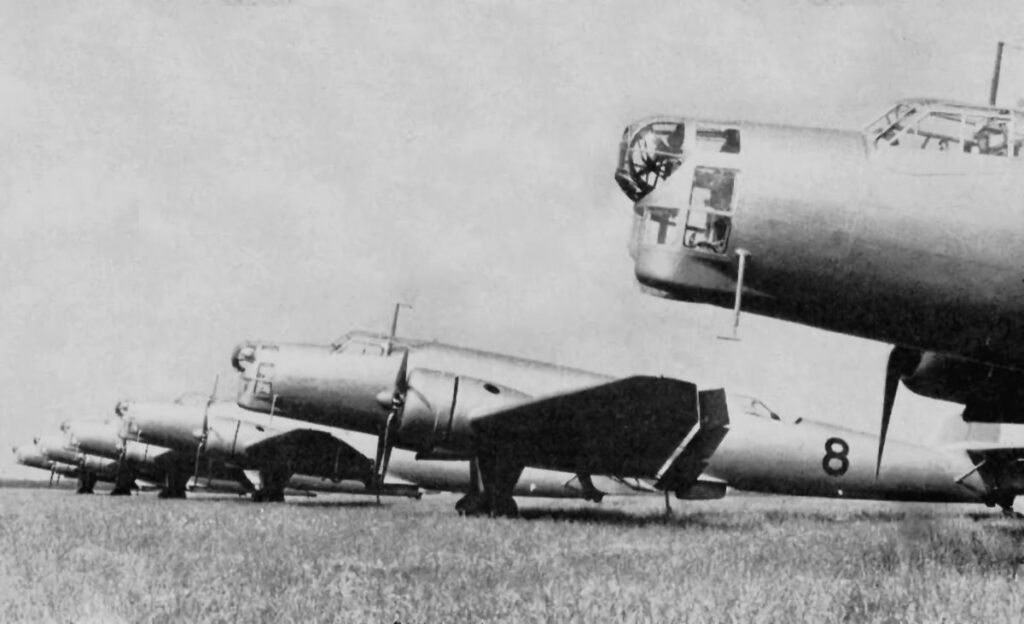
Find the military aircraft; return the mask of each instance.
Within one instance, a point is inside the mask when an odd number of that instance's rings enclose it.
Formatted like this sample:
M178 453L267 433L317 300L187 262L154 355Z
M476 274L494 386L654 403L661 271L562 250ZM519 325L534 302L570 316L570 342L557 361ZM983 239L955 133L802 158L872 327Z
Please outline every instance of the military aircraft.
M185 496L183 486L175 479L175 475L190 474L194 461L193 455L137 440L125 440L120 436L122 425L118 420L97 421L76 419L63 422L61 429L66 436L68 448L87 456L99 458L114 465L111 495L126 495L136 488L136 480L160 485L160 498L181 498ZM211 464L207 469L205 482L200 485L205 491L247 493L253 490L245 481L241 472L218 464Z
M685 499L710 499L724 497L727 486L753 491L823 496L997 504L1007 511L1024 485L1016 461L1021 449L987 442L938 449L900 442L891 443L889 470L876 479L873 457L878 437L806 419L785 420L758 400L717 390L700 392L686 382L645 377L617 379L595 373L427 341L353 331L330 345L245 343L237 347L231 360L242 377L238 405L257 411L285 410L291 417L379 434L375 466L384 471L392 446L415 450L419 459L472 459L473 485L457 506L459 513L513 515L516 509L509 487L524 465L553 467L578 473L581 483L597 477L629 478L638 483Z
M194 482L204 480L212 466L234 466L243 482L260 484L251 487L254 500L281 501L286 489L371 494L385 494L417 497L425 490L464 490L468 488L469 469L465 462L420 462L408 451L396 451L380 486L373 482L372 458L377 442L374 436L288 419L281 412L262 414L242 409L232 403L208 402L203 405L177 401L173 403L147 402L120 402L115 411L122 419L120 434L130 442L143 441L168 447L181 457L187 458L185 470L179 470L175 478L182 485L195 466ZM552 497L594 497L600 495L593 482L581 482L572 474L552 471L532 470L524 473L515 491L521 495ZM622 495L650 493L651 489L638 484L598 481L603 493Z
M166 456L169 450L133 442L122 443L121 438L110 439L111 422L68 421L61 425L65 437L55 436L38 439L32 444L19 446L13 449L19 464L51 471L51 486L54 476L74 477L78 479L77 494L93 494L96 483L107 482L113 485L110 495L126 495L142 486L154 486L165 483ZM246 492L242 484L230 478L210 479L201 485L205 491L240 493Z
M82 494L92 494L96 483L100 481L113 483L117 475L117 464L116 460L82 452L69 442L65 435L52 435L38 438L34 441L34 447L44 459L59 465L74 467L78 482L77 493ZM25 454L26 458L32 456L26 450Z
M470 461L469 490L456 506L461 514L515 515L518 511L513 495L526 467L569 472L589 491L595 475L611 476L624 482L644 477L654 479L657 488L684 496L697 487L704 461L723 436L728 417L721 390L700 391L691 383L668 378L636 377L614 380L582 371L437 344L355 333L330 346L247 344L238 346L232 359L243 380L238 405L263 413L278 410L292 418L379 435L373 466L376 481L386 474L394 446L416 451L418 459Z
M1024 281L1018 253L1024 248L1024 220L1019 218L1024 174L1024 112L994 105L974 105L934 99L907 99L897 103L860 131L841 130L675 116L651 117L629 125L622 135L615 180L633 203L633 229L629 247L638 281L647 292L671 299L733 308L735 330L741 310L894 344L887 366L876 472L879 466L899 382L919 395L964 404L963 418L970 422L1024 423Z
M17 463L30 467L36 468L50 472L50 485L53 485L55 476L58 481L61 477L78 478L79 468L74 465L49 459L43 453L36 442L29 444L12 447Z

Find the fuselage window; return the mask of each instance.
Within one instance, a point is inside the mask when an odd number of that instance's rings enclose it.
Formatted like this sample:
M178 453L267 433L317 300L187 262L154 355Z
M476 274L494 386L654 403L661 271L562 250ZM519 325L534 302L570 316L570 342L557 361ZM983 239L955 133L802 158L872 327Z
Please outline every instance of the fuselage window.
M719 129L699 128L696 133L697 141L697 151L704 152L740 153L740 134L738 129Z
M694 171L694 177L683 237L683 247L698 249L723 254L726 250L731 229L731 215L733 207L736 170L722 168L697 166Z
M261 397L270 397L272 394L272 380L274 372L274 363L261 363L257 369L254 384L254 394Z

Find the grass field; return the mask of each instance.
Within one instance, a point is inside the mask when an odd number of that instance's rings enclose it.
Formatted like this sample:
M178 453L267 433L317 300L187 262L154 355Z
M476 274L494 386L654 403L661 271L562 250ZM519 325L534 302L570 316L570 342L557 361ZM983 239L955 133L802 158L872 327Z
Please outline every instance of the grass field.
M487 621L618 622L677 621L709 622L994 622L1021 621L1024 609L1023 577L1019 578L1024 525L981 507L883 503L744 496L699 503L674 501L675 515L664 518L661 499L607 501L600 506L564 501L521 501L523 519L463 519L453 514L454 495L433 495L420 500L387 500L379 507L362 498L335 496L259 506L243 499L204 497L186 501L163 501L151 493L131 497L77 496L66 490L0 489L0 619L12 622L472 622Z

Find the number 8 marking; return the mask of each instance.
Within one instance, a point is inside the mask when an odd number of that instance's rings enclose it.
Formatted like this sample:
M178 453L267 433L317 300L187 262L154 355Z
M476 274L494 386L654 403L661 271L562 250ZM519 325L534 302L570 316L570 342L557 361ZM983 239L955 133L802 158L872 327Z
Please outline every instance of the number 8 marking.
M837 437L831 437L825 443L825 455L822 461L822 467L827 474L834 477L838 477L843 475L848 471L850 462L848 458L849 446L845 440ZM838 466L833 464L838 461Z

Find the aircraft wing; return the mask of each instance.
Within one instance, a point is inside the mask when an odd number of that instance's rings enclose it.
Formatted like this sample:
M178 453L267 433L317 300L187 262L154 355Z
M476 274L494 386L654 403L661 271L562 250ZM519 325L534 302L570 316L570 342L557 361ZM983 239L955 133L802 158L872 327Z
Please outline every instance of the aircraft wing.
M637 376L582 390L540 399L473 415L473 426L481 449L493 451L524 465L580 473L656 479L659 489L678 491L685 489L694 483L727 431L728 420L724 390L699 391L694 384L674 379Z
M372 460L361 453L341 439L327 432L310 429L295 429L263 437L248 443L238 450L253 464L287 464L295 474L327 477L335 479L357 479L362 480L372 475Z

